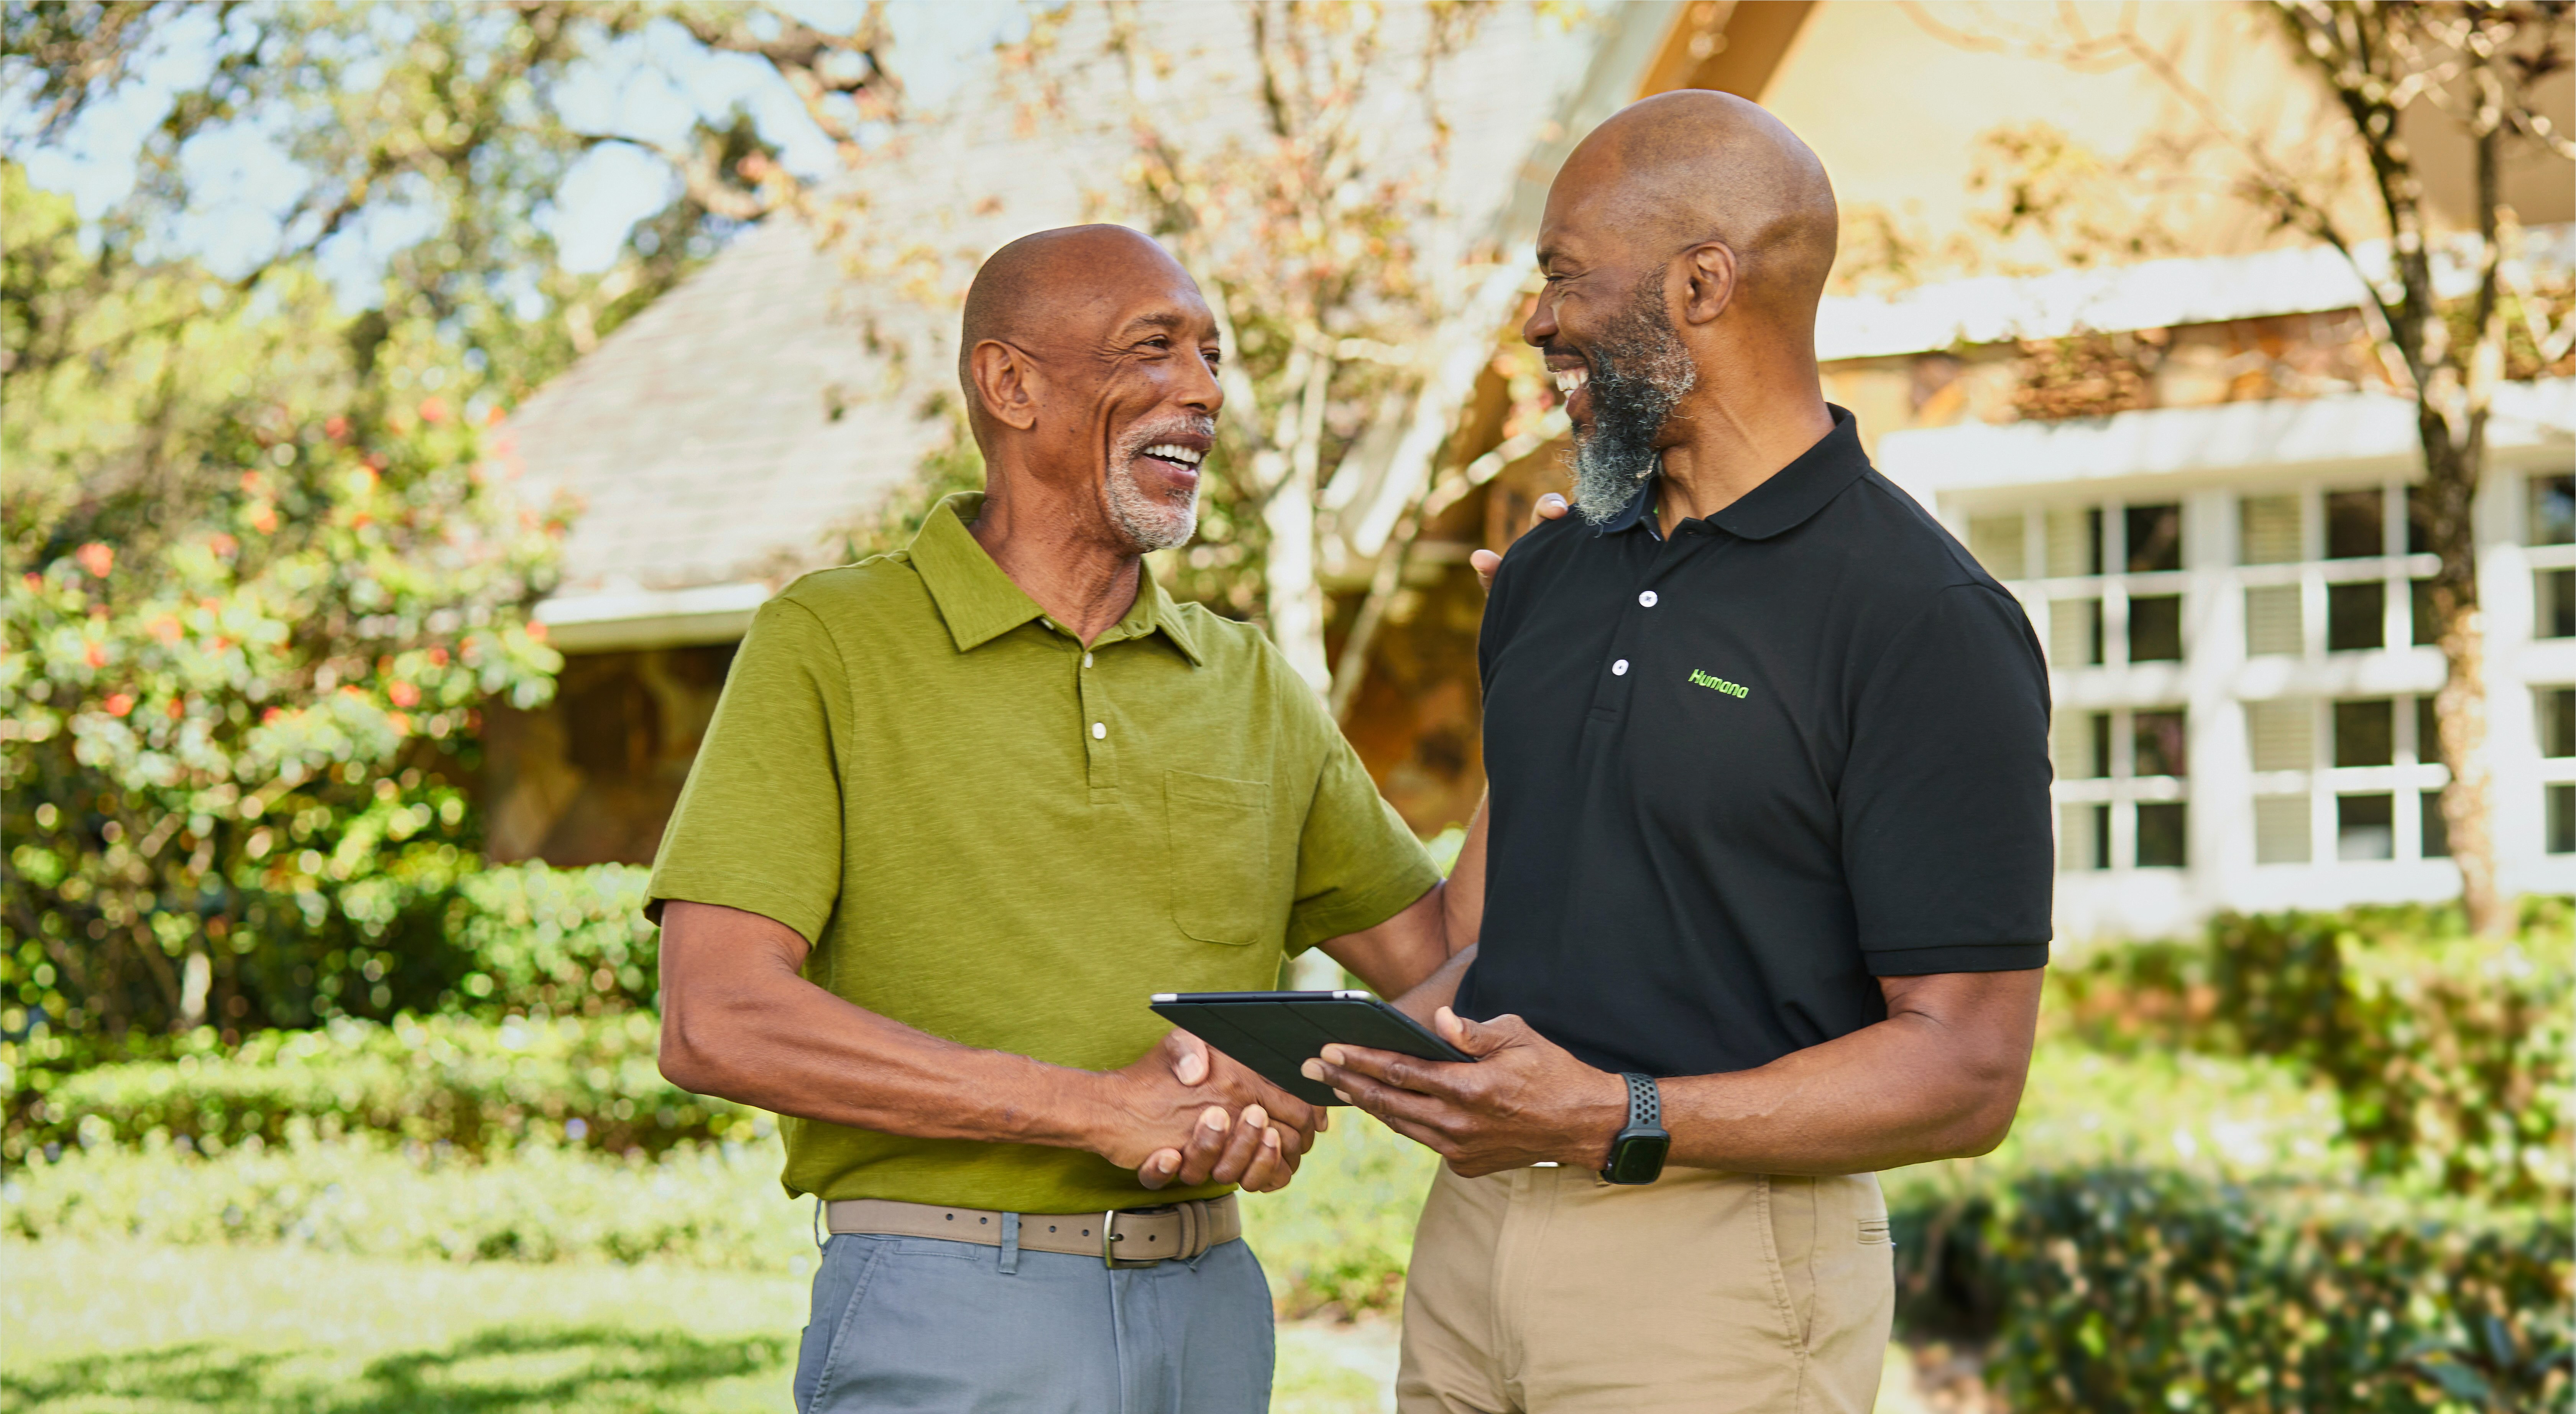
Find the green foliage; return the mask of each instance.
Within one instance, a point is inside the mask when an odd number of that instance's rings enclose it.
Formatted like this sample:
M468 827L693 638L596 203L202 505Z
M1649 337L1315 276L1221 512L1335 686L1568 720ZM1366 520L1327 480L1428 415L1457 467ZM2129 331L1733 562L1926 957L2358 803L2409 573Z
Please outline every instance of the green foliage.
M382 1136L477 1155L530 1142L583 1144L612 1153L656 1153L696 1140L746 1138L770 1131L768 1118L722 1100L690 1094L665 1082L656 1067L658 1025L645 1013L591 1019L509 1020L494 1026L451 1018L401 1019L390 1026L344 1019L316 1031L258 1033L236 1048L219 1050L205 1037L174 1059L101 1065L64 1073L30 1067L11 1109L4 1153L13 1160L50 1146L170 1141L212 1155L253 1141L275 1146L297 1133Z
M2168 1410L2353 1411L2534 1410L2563 1407L2569 1388L2572 1231L2565 1211L2508 1213L2467 1204L2357 1197L2343 1189L2275 1183L2236 1188L2168 1172L2110 1169L2024 1176L1996 1193L1933 1209L1897 1209L1902 1328L1951 1334L1999 1331L2001 1341L1987 1372L2010 1408L2041 1414Z
M145 2L12 7L0 27L0 75L13 154L42 150L74 162L131 156L137 184L89 220L0 160L0 427L11 461L0 495L0 638L0 828L10 847L0 891L0 1033L137 1040L211 1024L229 1033L421 1006L460 979L444 929L480 844L469 797L480 703L543 701L559 662L524 612L552 578L551 512L507 496L508 448L487 468L475 432L683 274L742 222L804 194L744 113L690 113L652 139L578 130L556 104L560 88L644 33L765 66L852 159L859 129L894 116L875 11L830 34L763 5L593 3L208 6ZM574 166L605 141L659 142L675 126L673 201L633 228L607 271L563 270L547 211ZM232 233L217 268L186 253L211 204L191 155L230 146L264 148L269 177L292 185L272 235ZM83 115L109 97L141 120L130 151L104 153ZM374 290L333 291L324 258L341 272L380 270Z
M35 1240L132 1238L171 1244L290 1245L365 1256L534 1262L662 1259L715 1269L782 1271L801 1254L811 1254L810 1205L788 1202L775 1185L779 1157L776 1144L691 1146L650 1161L546 1144L526 1144L490 1164L436 1145L387 1146L371 1137L321 1141L304 1130L284 1144L246 1144L217 1158L187 1154L165 1144L67 1149L54 1161L33 1154L0 1191L0 1231Z
M439 1012L495 1020L512 1013L542 1017L575 1013L598 1016L653 1006L657 994L658 930L642 916L649 868L611 864L558 871L538 862L487 868L464 876L445 914L445 937L461 946L468 969L436 1003Z
M1367 1311L1392 1314L1399 1309L1415 1223L1438 1160L1430 1151L1354 1111L1344 1110L1303 1161L1297 1179L1282 1191L1243 1198L1247 1235L1270 1277L1282 1313L1291 1316L1325 1314L1348 1318Z
M2576 1008L2576 945L2565 900L2534 899L2517 940L2471 938L2456 909L2366 908L2335 914L2226 915L2214 922L2203 946L2161 945L2109 951L2052 979L2079 1033L2119 1047L2151 1040L2212 1053L2282 1058L2321 1078L2337 1094L2342 1130L2368 1174L2408 1179L2441 1190L2511 1201L2570 1193L2570 1145L2576 1145L2576 1070L2571 1070L2571 1008Z

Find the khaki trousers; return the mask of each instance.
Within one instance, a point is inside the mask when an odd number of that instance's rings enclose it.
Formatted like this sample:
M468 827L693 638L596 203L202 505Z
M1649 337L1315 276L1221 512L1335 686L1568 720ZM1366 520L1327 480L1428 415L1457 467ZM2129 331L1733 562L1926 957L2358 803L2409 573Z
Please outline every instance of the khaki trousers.
M1673 1168L1653 1185L1619 1188L1579 1168L1530 1168L1465 1180L1441 1168L1416 1232L1405 1300L1398 1406L1404 1414L1647 1414L1657 1411L1871 1414L1892 1322L1894 1257L1876 1177L1762 1177Z

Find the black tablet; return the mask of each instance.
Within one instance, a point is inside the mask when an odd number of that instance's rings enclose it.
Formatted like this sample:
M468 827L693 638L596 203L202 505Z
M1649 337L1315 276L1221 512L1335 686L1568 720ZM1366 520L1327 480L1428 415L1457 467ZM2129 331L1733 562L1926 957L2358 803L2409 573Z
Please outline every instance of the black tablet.
M1154 994L1150 999L1151 1009L1301 1099L1316 1105L1341 1105L1328 1086L1306 1079L1298 1069L1330 1042L1395 1052L1427 1060L1470 1062L1478 1059L1450 1045L1411 1017L1363 990Z

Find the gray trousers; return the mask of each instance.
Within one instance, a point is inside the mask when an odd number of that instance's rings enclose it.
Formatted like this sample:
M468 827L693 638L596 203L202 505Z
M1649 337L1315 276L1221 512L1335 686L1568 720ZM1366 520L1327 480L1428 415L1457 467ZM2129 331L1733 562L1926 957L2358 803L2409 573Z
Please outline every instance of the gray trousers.
M919 1238L845 1234L830 1237L813 1285L812 1315L802 1337L794 1387L796 1410L912 1414L1260 1414L1269 1406L1275 1337L1269 1292L1258 1262L1240 1239L1215 1247L1193 1261L1112 1270L1096 1258Z

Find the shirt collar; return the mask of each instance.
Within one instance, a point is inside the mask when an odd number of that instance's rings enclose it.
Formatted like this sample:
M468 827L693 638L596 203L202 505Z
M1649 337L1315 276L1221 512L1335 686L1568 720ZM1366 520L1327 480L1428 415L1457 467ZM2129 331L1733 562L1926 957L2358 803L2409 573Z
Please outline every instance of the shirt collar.
M1781 535L1812 517L1871 467L1859 441L1855 416L1840 406L1827 404L1833 425L1829 432L1789 464L1707 520L1716 528L1743 540L1764 540ZM1595 532L1604 536L1643 527L1654 531L1649 519L1661 470L1648 474L1630 503Z
M1032 620L1045 618L1045 611L1003 572L966 527L979 515L985 498L980 491L948 495L936 506L908 547L909 560L926 585L960 652L968 652ZM1119 623L1101 635L1100 643L1161 632L1196 666L1204 660L1176 604L1155 578L1149 561L1141 564L1136 599Z

